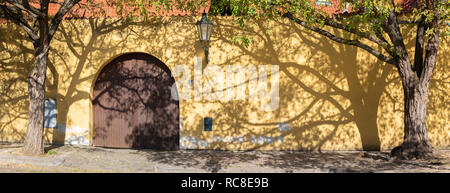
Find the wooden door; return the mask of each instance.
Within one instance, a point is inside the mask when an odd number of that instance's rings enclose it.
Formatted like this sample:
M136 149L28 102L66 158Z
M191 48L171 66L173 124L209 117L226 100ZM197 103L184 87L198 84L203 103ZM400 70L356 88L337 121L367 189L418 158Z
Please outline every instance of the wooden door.
M93 102L94 129L93 130L93 145L97 146L123 148L132 148L139 149L146 148L168 150L174 150L179 148L179 105L178 101L173 100L171 96L171 89L174 84L174 80L171 76L170 70L160 61L154 57L149 55L138 53L133 53L120 56L108 64L101 72L94 85Z

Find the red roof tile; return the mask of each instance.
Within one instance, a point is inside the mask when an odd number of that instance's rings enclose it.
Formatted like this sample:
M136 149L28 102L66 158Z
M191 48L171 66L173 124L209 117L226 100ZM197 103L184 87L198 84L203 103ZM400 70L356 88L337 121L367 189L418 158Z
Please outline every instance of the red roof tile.
M79 4L74 6L70 12L64 16L64 19L73 18L84 18L105 17L111 18L129 15L129 13L118 14L115 7L111 0L97 0L93 1L83 0ZM330 0L331 5L316 5L317 8L323 11L331 16L333 14L340 13L345 10L340 7L340 0ZM163 16L188 16L193 15L187 11L180 11L175 8L170 11L163 11L157 12L154 7L152 7L146 10L152 15ZM413 7L417 6L417 0L394 0L397 4L401 4L405 8L410 9ZM60 5L56 4L50 4L49 9L49 15L51 16L56 14L60 7ZM125 12L135 12L134 16L138 16L139 12L130 7L124 8ZM200 9L197 13L209 12L209 6L205 9ZM29 3L33 6L39 8L39 4L33 4ZM351 12L351 6L347 9ZM0 18L0 24L2 21Z
M73 7L70 12L63 17L64 19L77 18L86 18L105 17L110 18L126 16L132 15L135 16L139 16L139 11L130 6L124 6L122 14L119 14L111 0L94 0L96 1L81 0L81 2ZM174 7L171 11L163 10L156 11L156 10L153 6L146 9L149 15L154 16L189 16L193 14L188 11L180 11ZM62 5L50 3L48 12L49 16L53 16L57 13L61 6ZM205 8L200 8L196 14L200 14L204 12L208 13L209 9L209 6ZM30 3L31 6L38 8L40 8L40 5L36 3ZM0 19L0 23L4 23L4 20Z

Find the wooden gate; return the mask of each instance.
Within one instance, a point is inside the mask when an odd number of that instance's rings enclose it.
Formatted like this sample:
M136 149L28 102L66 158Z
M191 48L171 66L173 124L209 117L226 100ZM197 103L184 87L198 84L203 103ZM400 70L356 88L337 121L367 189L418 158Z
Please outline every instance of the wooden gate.
M155 57L146 54L138 53L132 53L118 57L108 64L101 72L94 85L93 100L93 146L142 149L146 148L168 150L174 150L179 148L179 102L171 98L171 89L174 84L174 80L167 66Z

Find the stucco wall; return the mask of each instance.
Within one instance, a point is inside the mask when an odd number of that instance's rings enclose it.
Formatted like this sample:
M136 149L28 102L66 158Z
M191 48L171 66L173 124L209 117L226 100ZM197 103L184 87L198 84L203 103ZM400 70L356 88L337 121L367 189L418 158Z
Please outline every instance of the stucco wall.
M175 75L179 93L192 93L191 99L180 99L180 114L181 120L180 147L190 149L233 149L294 150L299 149L352 150L375 147L389 149L401 143L403 134L403 94L397 72L393 66L381 62L363 50L337 44L304 29L286 20L259 23L247 29L241 29L228 18L217 18L210 46L210 62L206 65L203 59L202 68L217 66L225 72L228 66L254 66L258 71L266 66L270 77L279 77L279 92L278 105L271 111L261 110L261 96L255 100L250 99L248 90L242 100L218 100L205 97L199 99L194 87L200 83L205 90L209 83L206 76L200 79L194 68L197 57L204 58L202 46L199 42L195 24L197 18L185 17L172 17L144 23L133 21L127 23L116 19L65 20L52 42L47 82L48 96L57 100L57 129L46 129L46 142L59 143L90 144L92 131L92 87L100 70L114 58L125 53L142 52L155 56L167 65L173 72L175 67L181 65L188 67L192 78L181 79L182 75ZM1 97L0 104L0 141L22 141L25 135L28 114L26 80L28 70L33 62L31 46L24 35L12 24L2 24L0 32ZM450 137L448 90L450 86L448 68L449 53L448 40L441 39L437 68L432 80L427 122L430 141L437 147L449 147ZM232 41L232 36L245 35L254 41L248 48ZM413 37L414 29L405 29L404 33L412 53L414 44ZM203 131L203 117L213 117L213 131ZM238 89L250 84L249 78L245 77L242 82L234 81ZM224 77L225 82L230 81L230 77ZM208 76L214 79L218 76Z

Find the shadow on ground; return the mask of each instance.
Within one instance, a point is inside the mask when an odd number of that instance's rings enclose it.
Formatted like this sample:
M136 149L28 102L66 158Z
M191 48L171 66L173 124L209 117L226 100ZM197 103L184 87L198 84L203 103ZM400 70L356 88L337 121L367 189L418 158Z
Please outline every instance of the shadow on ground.
M0 164L10 164L0 167L0 172L29 171L34 171L19 164L27 164L42 172L133 172L152 172L169 173L174 172L178 173L182 172L201 173L205 172L214 173L274 173L282 172L305 173L357 173L388 172L392 173L441 172L450 172L450 150L437 150L438 159L430 160L422 160L400 161L390 158L388 152L350 151L331 151L327 152L311 151L243 151L191 150L167 151L102 148L89 146L46 146L47 154L36 157L23 155L15 153L21 149L14 144L2 144L0 148ZM8 168L15 166L13 170Z
M240 152L222 151L200 150L178 151L166 151L144 150L139 151L144 154L149 161L165 164L177 166L188 167L194 167L203 169L209 172L216 173L221 170L238 163L246 163L259 160L259 156L254 152Z
M220 171L222 172L228 168L243 168L244 172L248 172L249 167L260 168L259 172L264 172L267 168L271 168L266 171L281 170L288 172L336 172L355 173L362 172L366 173L377 172L412 172L416 171L418 172L422 169L440 169L431 165L443 165L442 160L449 161L447 157L442 157L438 160L429 160L421 162L408 162L392 159L387 152L326 152L284 151L248 151L234 152L226 151L204 150L174 151L166 151L162 152L151 150L141 150L140 153L144 154L149 161L169 165L187 167L197 167L214 173Z

